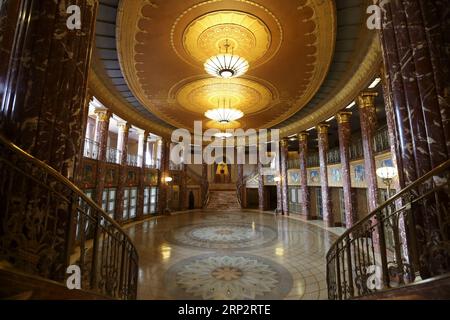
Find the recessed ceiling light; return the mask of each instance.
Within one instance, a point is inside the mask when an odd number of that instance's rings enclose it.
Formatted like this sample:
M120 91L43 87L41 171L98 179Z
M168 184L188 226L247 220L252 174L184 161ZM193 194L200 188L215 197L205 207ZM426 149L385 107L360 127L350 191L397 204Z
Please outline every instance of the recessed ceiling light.
M369 89L373 89L378 86L378 85L381 81L381 78L377 78L370 84Z
M349 104L346 108L346 109L350 109L354 107L356 104L356 103L354 100L353 102Z

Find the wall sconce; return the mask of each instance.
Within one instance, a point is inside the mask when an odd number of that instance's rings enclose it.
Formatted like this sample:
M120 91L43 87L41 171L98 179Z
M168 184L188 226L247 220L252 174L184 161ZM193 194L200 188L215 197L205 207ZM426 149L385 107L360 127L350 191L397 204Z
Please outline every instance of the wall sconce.
M396 168L392 167L382 167L376 170L376 172L377 176L381 178L387 187L387 191L388 197L389 199L391 195L391 186L393 178L397 176L398 173Z
M173 178L171 177L165 177L164 180L164 182L169 183L173 181Z

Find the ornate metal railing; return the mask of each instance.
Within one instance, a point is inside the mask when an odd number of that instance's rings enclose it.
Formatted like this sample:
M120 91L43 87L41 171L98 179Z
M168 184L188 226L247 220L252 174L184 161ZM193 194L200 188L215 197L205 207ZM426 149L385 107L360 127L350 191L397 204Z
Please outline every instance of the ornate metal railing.
M85 139L84 150L83 156L91 159L98 160L99 150L99 145L98 143L94 141L89 139Z
M449 195L450 183L450 159L391 198L374 211L343 234L332 246L327 255L327 278L329 299L350 299L414 283L450 272L450 199Z
M135 167L139 167L142 162L142 158L141 156L135 155L127 154L127 165L130 166Z
M138 265L138 254L130 239L117 223L112 220L103 210L72 183L52 168L30 155L0 136L0 262L6 262L18 270L50 280L66 283L68 266L79 266L81 273L81 289L120 299L135 299L137 291Z
M122 152L117 149L109 147L106 150L106 162L116 164L120 164Z

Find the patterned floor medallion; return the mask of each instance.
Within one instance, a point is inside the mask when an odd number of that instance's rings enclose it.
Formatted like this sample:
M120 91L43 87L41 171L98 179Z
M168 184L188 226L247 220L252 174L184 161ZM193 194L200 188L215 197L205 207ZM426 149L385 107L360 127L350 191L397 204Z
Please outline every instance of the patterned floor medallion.
M273 244L277 239L277 231L271 227L259 225L252 223L241 223L226 222L220 223L201 224L185 226L166 233L166 238L169 242L184 246L208 249L221 250L233 249L238 250L252 249Z
M291 274L282 266L270 260L257 256L242 254L236 255L207 255L190 258L176 264L166 272L166 281L169 285L170 292L174 298L181 299L232 300L263 299L282 299L292 290L293 280Z

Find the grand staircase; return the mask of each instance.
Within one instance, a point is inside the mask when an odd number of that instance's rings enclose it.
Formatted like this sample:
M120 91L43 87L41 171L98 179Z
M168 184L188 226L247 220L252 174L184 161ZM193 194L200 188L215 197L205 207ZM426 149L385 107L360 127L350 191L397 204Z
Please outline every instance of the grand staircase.
M329 299L335 300L358 299L450 299L450 159L398 193L348 230L333 244L327 255L327 279Z
M233 211L240 210L241 206L239 202L236 189L236 185L232 184L211 184L209 187L209 200L206 209L213 211Z
M0 135L0 299L136 299L138 276L138 254L131 240L121 227L105 213L102 209L71 182L51 167L22 150ZM72 280L80 290L71 290L67 285L67 280ZM74 279L69 279L71 275L75 275Z

